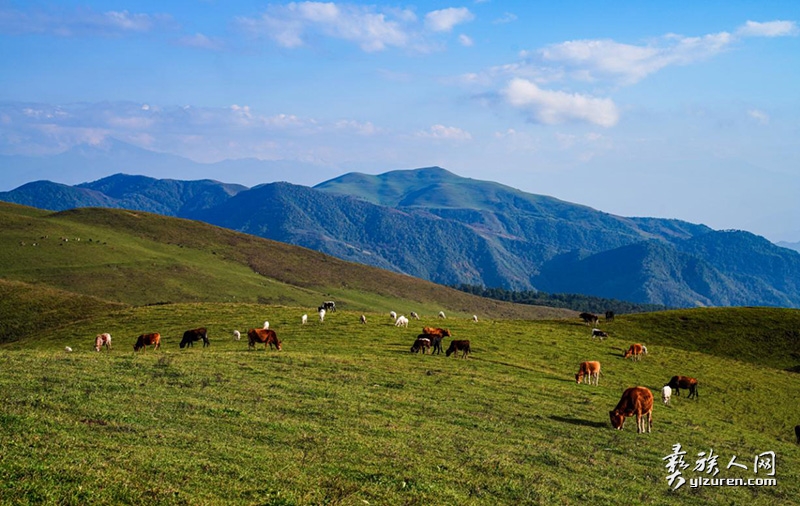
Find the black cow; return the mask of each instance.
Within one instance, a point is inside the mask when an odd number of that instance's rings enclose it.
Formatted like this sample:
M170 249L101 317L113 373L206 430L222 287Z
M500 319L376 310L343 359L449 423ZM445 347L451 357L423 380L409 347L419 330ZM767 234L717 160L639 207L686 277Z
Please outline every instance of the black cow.
M587 324L591 323L593 324L597 324L599 320L598 316L591 313L583 312L578 316Z
M608 321L613 321L615 316L614 311L610 311L610 310L605 312L605 319L608 323Z
M180 343L180 347L181 349L187 346L192 347L194 342L202 340L203 342L203 347L210 346L209 340L207 336L207 330L204 326L200 328L186 330Z
M327 312L335 312L336 310L335 302L333 301L324 301L322 305L318 307L318 312L323 309Z
M694 398L699 399L698 386L698 382L695 378L683 376L673 376L667 384L672 390L676 396L680 396L680 388L689 389L689 398L696 397Z

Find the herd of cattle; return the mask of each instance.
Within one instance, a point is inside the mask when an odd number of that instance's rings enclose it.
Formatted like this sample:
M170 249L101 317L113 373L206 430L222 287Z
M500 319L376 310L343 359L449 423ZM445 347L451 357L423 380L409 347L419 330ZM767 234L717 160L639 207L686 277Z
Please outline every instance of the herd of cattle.
M620 431L624 426L626 417L637 416L637 433L650 432L652 428L653 394L647 387L635 386L625 390L618 404L609 413L612 426ZM442 340L446 337L452 337L450 330L436 327L423 327L422 333L417 336L410 350L412 353L437 354L442 353ZM680 396L680 389L688 389L688 398L699 399L698 382L695 378L677 375L671 378L662 388L661 397L664 404L670 404L672 394ZM254 349L256 344L263 343L265 348L282 350L282 345L275 331L269 328L269 323L264 321L264 329L252 328L247 333L249 349ZM599 361L586 361L581 363L575 378L578 385L584 382L597 386L601 372L601 365ZM179 348L192 347L195 342L203 341L203 348L210 345L207 328L201 327L185 331ZM133 347L135 351L146 350L147 345L159 350L162 336L158 333L147 333L138 336ZM447 357L460 352L463 359L471 353L470 340L453 339L445 353ZM640 360L648 353L646 347L639 343L634 343L625 351L623 358L633 357L634 360ZM104 347L111 350L111 335L107 333L97 334L95 341L95 350L99 352ZM582 313L578 316L587 324L597 325L600 319L596 314ZM335 302L327 301L318 309L323 316L325 311L335 311ZM592 328L592 338L605 339L609 335L600 329ZM614 312L608 311L605 315L605 322L614 320ZM798 444L800 444L800 424L795 429ZM234 331L235 339L240 339L241 335L238 331ZM397 314L393 312L389 315L397 321ZM366 324L366 318L362 315L360 321ZM306 324L306 315L303 314L302 323ZM420 319L415 313L411 313L413 318ZM440 313L438 318L445 318L444 314ZM477 317L473 317L473 321L477 322ZM68 352L73 350L67 346Z
M619 402L614 409L609 412L611 423L614 428L620 430L624 427L626 417L637 416L637 432L650 432L652 428L653 394L647 387L638 386L625 389ZM688 390L689 394L688 398L699 398L697 379L691 377L676 375L671 378L668 383L663 386L661 392L662 401L666 404L670 404L672 393L679 397L681 388ZM600 361L587 361L581 363L578 372L575 376L576 381L579 385L586 378L590 385L598 385L601 367ZM623 354L624 359L631 357L635 360L641 360L648 352L646 346L639 343L633 343ZM584 312L579 315L585 324L598 325L600 318L596 315ZM603 339L609 335L605 332L593 327L591 337ZM608 311L605 315L606 322L614 320L614 312Z

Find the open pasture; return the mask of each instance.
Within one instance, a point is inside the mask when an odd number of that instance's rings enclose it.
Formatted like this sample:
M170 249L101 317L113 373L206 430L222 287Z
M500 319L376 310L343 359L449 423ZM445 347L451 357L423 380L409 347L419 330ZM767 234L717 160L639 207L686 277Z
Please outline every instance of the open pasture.
M240 304L193 303L124 308L32 333L0 348L0 502L8 504L423 504L793 504L800 498L800 448L794 442L793 427L800 422L800 382L794 373L694 351L652 342L624 318L607 340L591 340L591 329L576 320L530 321L457 318L438 319L428 310L406 328L396 328L387 313L366 313L368 324L362 325L356 312L337 310L320 323L313 308ZM719 455L720 478L750 478L755 454L777 452L777 487L689 487L689 478L710 476L692 469L700 451ZM652 434L636 434L635 418L628 420L623 431L612 430L608 415L625 388L636 385L650 387L656 399ZM456 339L470 339L473 353L467 360L409 353L410 346L423 325L448 327ZM671 407L660 404L659 389L676 373L699 378L700 401L673 396ZM267 320L283 342L283 351L248 350L245 333ZM665 458L678 442L686 452L685 486L671 492ZM599 386L577 385L574 376L584 360L602 362ZM207 326L212 346L178 349L183 330ZM144 332L161 332L162 350L133 353L135 337ZM644 342L650 352L639 362L621 359L623 351L633 342ZM113 350L94 352L94 336L102 331L113 334ZM750 470L726 466L733 455ZM299 324L302 313L310 315L308 325ZM243 333L242 341L234 341L233 329Z

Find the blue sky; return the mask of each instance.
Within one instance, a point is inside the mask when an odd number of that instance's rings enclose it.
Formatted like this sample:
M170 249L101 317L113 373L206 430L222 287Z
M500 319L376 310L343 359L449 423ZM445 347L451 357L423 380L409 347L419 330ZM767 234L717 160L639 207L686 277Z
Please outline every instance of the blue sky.
M205 162L247 157L304 162L280 179L311 186L335 174L352 171L373 172L438 165L463 176L496 181L533 193L547 194L621 215L672 217L724 228L748 229L774 240L800 241L800 26L800 2L739 1L711 2L519 2L485 1L390 3L386 2L136 1L0 1L0 155L47 156L87 143L101 148L112 139ZM258 174L220 173L201 176L250 185L266 182ZM12 166L0 169L0 190L10 190L20 181ZM71 184L87 180L79 166L59 180Z

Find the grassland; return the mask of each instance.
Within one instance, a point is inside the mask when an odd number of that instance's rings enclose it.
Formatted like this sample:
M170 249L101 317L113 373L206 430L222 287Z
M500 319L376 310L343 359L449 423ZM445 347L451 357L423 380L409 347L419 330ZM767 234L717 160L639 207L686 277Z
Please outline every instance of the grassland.
M602 325L611 335L606 341L591 340L589 328L575 318L536 320L508 317L522 310L510 305L487 306L478 324L470 321L472 298L453 304L446 289L403 283L400 276L381 273L384 286L371 293L372 273L322 257L302 260L330 264L324 275L303 277L295 270L299 285L265 275L265 270L292 267L290 255L242 236L187 222L177 229L150 215L129 216L121 212L45 214L21 208L6 213L0 256L0 322L7 338L0 342L0 504L183 504L346 505L645 504L649 505L800 504L800 451L791 428L800 422L800 382L795 372L799 312L749 307L630 315ZM656 393L672 374L692 375L700 380L700 400L675 397L671 406L655 405L653 433L637 435L631 419L623 431L612 431L607 417L625 387L643 384ZM678 442L687 452L684 479L708 476L693 470L699 451L718 454L719 478L753 478L753 457L768 450L777 453L777 487L710 487L669 489L664 459ZM408 353L420 326L443 324L433 316L443 307L453 314L445 321L456 337L472 340L474 354L466 360ZM145 302L175 301L147 306L114 275L104 278L113 289L94 295L89 275L106 263L138 262L144 256L158 274L149 279L146 267L131 268L130 287L144 286L140 280L173 287ZM267 319L284 343L284 351L248 350L246 342L233 340L232 331L258 326ZM246 282L233 292L236 302L217 295L226 270L200 278L161 268L170 264L210 274L220 260L258 287L249 294ZM573 375L583 360L599 360L604 365L599 387L575 384ZM202 325L209 328L210 348L178 349L183 330ZM164 335L163 349L135 354L131 348L138 333L156 331ZM83 241L47 245L27 267L20 251L33 255L31 241L48 235L56 241L67 232ZM384 308L416 310L424 317L408 329L394 327ZM331 313L321 324L309 310L330 294L347 309ZM622 359L622 350L634 341L646 343L650 354L639 363ZM101 331L113 334L113 350L95 353L92 338ZM127 253L103 257L106 245ZM733 456L749 470L726 467ZM58 272L76 266L68 283ZM307 326L299 323L303 312L312 316Z

